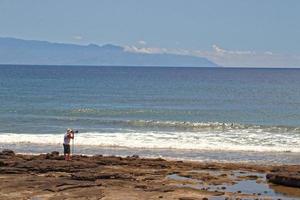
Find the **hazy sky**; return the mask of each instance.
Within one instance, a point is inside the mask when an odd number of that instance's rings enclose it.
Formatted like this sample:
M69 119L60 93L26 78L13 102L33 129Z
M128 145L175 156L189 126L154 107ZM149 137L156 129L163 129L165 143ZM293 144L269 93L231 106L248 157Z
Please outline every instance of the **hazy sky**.
M21 0L0 0L0 37L11 37L83 44L91 43L102 44L111 43L121 45L132 51L151 53L170 52L182 54L189 54L199 56L205 56L223 65L230 66L250 66L254 65L267 66L300 66L300 0Z

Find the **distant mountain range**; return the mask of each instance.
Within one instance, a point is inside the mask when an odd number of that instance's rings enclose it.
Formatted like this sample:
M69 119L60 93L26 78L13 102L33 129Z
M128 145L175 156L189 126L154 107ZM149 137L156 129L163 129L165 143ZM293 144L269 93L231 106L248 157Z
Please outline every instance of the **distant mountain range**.
M75 65L108 66L161 66L184 67L218 67L218 65L205 58L192 56L172 54L159 54L137 53L125 51L123 47L110 44L99 46L94 44L84 45L80 45L60 43L53 43L45 41L27 40L0 37L0 64L48 65Z

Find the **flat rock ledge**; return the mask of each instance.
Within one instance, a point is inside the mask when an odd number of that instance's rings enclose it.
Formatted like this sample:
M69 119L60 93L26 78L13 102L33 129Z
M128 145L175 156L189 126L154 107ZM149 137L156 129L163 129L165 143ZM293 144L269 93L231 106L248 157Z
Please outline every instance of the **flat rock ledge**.
M208 190L208 187L214 187L221 184L230 184L241 177L235 177L230 175L235 171L268 173L267 178L270 182L288 186L293 186L288 189L300 191L299 187L300 185L299 165L269 166L239 163L194 162L165 160L161 158L142 158L137 155L125 157L94 155L96 156L74 155L71 161L65 161L64 156L55 151L46 154L34 155L27 155L17 154L10 150L3 150L0 154L0 200L35 199L40 199L59 200L63 199L78 200L84 199L85 200L117 200L121 199L132 200L141 200L145 199L154 200L160 199L169 200L196 200L219 199L261 199L260 195L255 193L251 194L244 193L240 191L236 192L226 191L226 187L224 187ZM258 176L249 176L245 175L242 179L249 180L258 180ZM196 187L200 182L206 185L205 189ZM179 179L169 177L175 174Z

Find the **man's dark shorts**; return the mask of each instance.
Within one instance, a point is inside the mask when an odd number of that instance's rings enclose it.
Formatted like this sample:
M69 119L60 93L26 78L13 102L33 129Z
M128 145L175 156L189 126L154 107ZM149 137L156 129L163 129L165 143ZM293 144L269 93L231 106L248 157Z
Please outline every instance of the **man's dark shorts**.
M64 154L70 154L70 145L66 144L63 144L64 150Z

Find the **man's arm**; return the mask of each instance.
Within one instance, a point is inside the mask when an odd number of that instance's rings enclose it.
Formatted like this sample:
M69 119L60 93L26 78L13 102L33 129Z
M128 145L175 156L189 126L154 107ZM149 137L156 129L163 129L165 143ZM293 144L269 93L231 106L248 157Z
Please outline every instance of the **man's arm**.
M68 133L68 138L73 139L74 139L74 133Z

